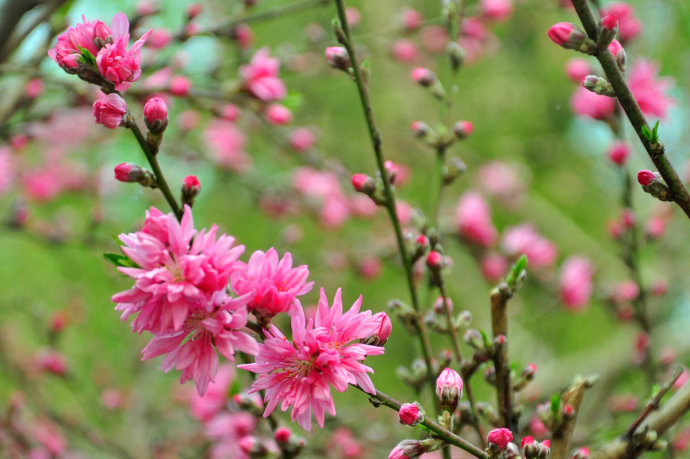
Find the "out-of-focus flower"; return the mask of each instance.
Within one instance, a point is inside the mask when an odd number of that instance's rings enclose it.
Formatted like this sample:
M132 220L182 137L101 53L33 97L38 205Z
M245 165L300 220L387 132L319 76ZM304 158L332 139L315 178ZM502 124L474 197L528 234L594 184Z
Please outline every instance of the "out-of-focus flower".
M512 0L480 0L480 12L483 17L499 21L505 21L512 15L513 9Z
M602 6L600 13L602 17L609 15L615 16L618 21L619 31L618 31L620 39L626 42L636 37L641 32L641 22L635 17L633 8L630 4L623 2L612 2Z
M203 131L203 138L213 154L218 165L222 167L239 173L243 173L249 170L252 164L252 159L244 150L245 143L246 139L244 133L233 123L220 118L211 122L207 128Z
M592 293L592 280L593 270L590 263L586 258L578 256L572 256L565 260L561 268L560 283L560 292L561 298L567 309L574 311L582 311L586 306Z
M316 137L312 131L309 128L304 127L298 128L291 132L289 139L289 143L292 148L296 151L302 153L308 151L314 144L316 140Z
M488 437L488 441L498 446L500 449L504 449L513 438L512 432L508 429L504 428L497 428L489 432Z
M257 98L263 101L269 102L283 99L286 93L286 89L284 84L278 76L280 64L279 59L269 57L269 48L263 47L256 53L248 64L241 67L239 71L241 77L247 90Z
M488 247L494 244L498 236L498 234L491 220L489 205L479 193L472 191L468 191L461 196L456 209L455 219L460 235L469 242L477 244L484 247Z
M554 243L546 239L540 235L532 224L528 223L506 229L503 235L502 242L502 247L509 256L516 257L522 254L526 255L529 262L528 266L535 268L541 268L551 266L555 261L558 254L558 250Z

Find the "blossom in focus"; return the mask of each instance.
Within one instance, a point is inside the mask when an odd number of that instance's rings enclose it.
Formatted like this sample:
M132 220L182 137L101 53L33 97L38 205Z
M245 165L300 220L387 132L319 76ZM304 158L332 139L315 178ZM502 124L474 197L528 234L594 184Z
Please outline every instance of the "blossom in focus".
M246 65L241 66L239 72L242 79L247 90L260 100L267 102L279 100L283 99L286 94L286 89L284 84L278 76L280 64L279 59L270 57L268 48L264 47L259 50L252 58L250 62Z
M381 355L384 351L383 347L360 343L359 340L371 334L377 326L370 311L360 312L362 298L357 299L349 310L343 314L341 290L337 291L331 307L325 294L322 288L315 319L306 320L301 304L291 317L292 341L288 340L276 326L272 325L265 332L266 338L260 347L255 363L242 365L238 367L259 374L249 393L264 390L267 404L264 416L270 415L279 404L282 412L292 406L291 419L298 422L305 429L310 431L313 411L318 425L323 428L325 411L334 416L336 412L330 389L331 385L339 392L345 391L349 384L357 385L368 393L376 393L368 373L374 371L362 363L367 355Z
M306 282L310 272L305 264L293 268L292 255L288 252L281 258L273 247L266 252L258 250L252 254L247 264L240 262L231 278L231 286L236 295L242 295L249 294L248 310L258 316L270 318L282 312L293 312L297 307L296 298L307 293L313 288L313 282Z
M121 124L127 112L127 107L126 103L122 97L115 93L110 94L101 94L93 104L92 111L96 124L101 124L110 129L114 129Z
M560 293L561 299L566 307L573 311L581 311L587 304L592 293L592 282L593 270L590 263L586 258L578 256L571 256L565 260L561 268L560 283Z
M512 433L509 429L505 428L497 428L489 432L488 437L488 442L497 445L501 449L505 448L508 444L508 443L512 441L513 437Z
M129 21L124 13L117 13L114 17L111 24L111 33L107 42L98 52L95 60L99 71L104 78L113 83L116 90L123 91L129 88L132 82L137 81L141 75L141 49L152 31L148 31L128 49L129 41Z
M468 191L461 196L456 209L455 219L460 235L469 242L485 247L493 245L498 236L497 231L493 225L488 204L479 193L472 191Z
M81 61L82 49L87 50L94 58L99 52L96 42L104 44L107 37L111 35L110 27L98 20L88 21L82 15L82 23L78 23L72 27L68 27L67 30L58 36L56 46L48 51L48 56L63 68L72 68L77 66Z

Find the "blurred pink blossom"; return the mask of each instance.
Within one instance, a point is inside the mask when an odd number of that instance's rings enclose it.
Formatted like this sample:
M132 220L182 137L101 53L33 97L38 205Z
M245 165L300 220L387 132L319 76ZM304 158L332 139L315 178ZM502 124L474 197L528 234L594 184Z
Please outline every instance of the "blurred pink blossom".
M572 311L577 312L581 311L586 307L592 293L592 282L593 270L588 259L580 256L571 256L564 261L561 268L560 283L560 292L561 298L566 308Z
M546 239L540 235L532 224L528 223L523 224L506 229L503 235L502 242L502 247L510 257L517 257L522 254L526 254L528 261L528 266L537 269L552 266L558 256L558 250L554 243Z
M491 220L490 209L488 204L480 194L474 191L467 191L459 199L455 215L455 219L459 234L467 241L485 247L491 247L499 236Z
M259 50L253 57L249 64L241 66L239 72L242 79L247 90L260 100L269 102L283 99L286 94L286 89L284 84L278 76L280 64L279 59L269 57L269 49L265 47Z
M252 158L244 152L245 140L245 135L234 123L221 119L216 119L210 123L203 133L204 140L214 155L218 165L224 168L232 170L239 173L243 173L249 170L252 164Z

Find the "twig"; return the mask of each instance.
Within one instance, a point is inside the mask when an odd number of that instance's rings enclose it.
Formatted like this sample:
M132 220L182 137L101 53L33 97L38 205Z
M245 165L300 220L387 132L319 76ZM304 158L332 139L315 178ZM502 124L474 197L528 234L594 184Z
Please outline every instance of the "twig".
M478 458L486 459L490 456L474 445L429 419L425 418L423 422L420 423L439 438L451 444L460 448ZM402 404L388 395L377 390L375 396L366 392L358 386L353 386L369 396L372 404L377 407L383 405L398 412Z
M573 408L573 417L563 420L559 428L554 432L552 437L551 456L554 459L566 459L570 448L570 445L574 430L575 424L579 415L579 410L585 391L590 385L587 378L580 378L578 377L570 388L562 394L561 399L562 406L569 405Z
M364 113L369 135L375 155L377 166L382 178L385 201L384 205L387 210L393 226L401 259L405 273L408 287L413 307L417 314L417 319L414 323L421 345L423 357L426 365L430 388L432 392L432 397L435 398L435 378L431 364L431 348L425 324L419 316L420 310L418 296L413 276L411 259L405 246L400 223L397 213L394 193L388 180L384 162L381 134L376 125L369 97L368 90L361 73L357 56L355 52L345 11L344 0L335 0L342 29L342 34L338 37L341 43L347 50L352 67L354 79L357 87L360 100Z
M662 398L670 389L682 373L682 367L677 367L674 371L671 377L648 402L645 408L635 421L633 422L624 435L624 437L631 438L645 419L654 411L658 409Z
M508 330L507 321L507 303L511 296L510 290L507 284L502 281L491 293L491 310L492 332L495 344L497 338L502 335L507 340L502 344L499 352L495 352L493 358L495 369L498 407L502 425L508 428L515 434L517 431L517 421L514 416L513 411L513 397L508 356L508 349L507 334Z
M613 56L606 47L602 47L595 54L615 92L619 103L625 112L633 127L649 156L671 191L672 198L690 219L690 195L665 154L665 148L661 142L652 143L643 132L649 130L649 126L641 110ZM573 5L589 37L596 41L598 34L598 27L596 19L586 0L572 0Z

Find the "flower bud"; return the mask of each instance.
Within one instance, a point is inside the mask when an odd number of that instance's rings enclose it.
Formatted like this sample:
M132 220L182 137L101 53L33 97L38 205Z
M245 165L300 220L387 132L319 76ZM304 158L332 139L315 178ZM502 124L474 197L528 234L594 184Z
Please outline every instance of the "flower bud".
M145 103L144 112L145 123L150 131L155 134L159 134L163 132L167 126L168 122L168 112L167 105L164 99L160 97L152 97Z
M583 86L590 91L596 94L611 97L616 97L616 94L612 86L607 79L596 75L588 75L583 82Z
M399 172L399 168L396 164L389 160L384 162L384 169L385 169L388 181L391 185L395 183Z
M288 108L283 105L279 104L271 104L267 109L265 113L266 119L270 124L275 125L284 125L290 123L292 120L292 113Z
M473 123L469 121L462 120L455 123L454 128L453 126L453 131L455 135L458 139L463 140L467 138L472 134L473 130Z
M575 452L571 458L572 459L588 459L590 454L589 450L590 449L586 447L582 447L575 451Z
M359 341L367 344L378 346L383 346L387 341L392 331L392 323L388 315L384 312L375 313L371 318L371 323L376 324L375 328L370 335Z
M657 179L656 175L654 172L647 170L640 170L637 175L637 177L638 183L644 187L649 186L653 181Z
M671 193L667 185L663 182L659 173L646 170L642 170L638 172L637 178L644 191L650 194L661 201L672 201Z
M187 16L188 20L191 20L198 16L203 10L203 5L200 3L193 3L188 6L187 11Z
M287 427L281 427L275 430L274 437L275 441L279 444L284 443L288 443L292 434L291 430Z
M446 52L449 57L451 65L454 71L457 71L462 65L465 59L466 54L465 51L459 43L455 41L450 41L446 48Z
M569 60L566 64L565 70L567 75L572 82L579 84L584 80L584 78L588 75L592 73L591 65L588 60L581 58L574 58Z
M615 15L611 14L605 16L601 19L600 26L600 30L599 34L598 43L601 49L609 44L615 37L618 31L618 20Z
M169 92L174 95L182 97L188 95L192 85L191 81L187 77L183 76L176 76L171 79L169 86Z
M630 154L630 148L627 142L621 141L615 141L609 148L607 154L608 158L615 164L620 166L624 165L627 159Z
M488 442L491 444L497 445L500 449L504 449L513 438L513 436L510 430L506 428L499 428L491 431L488 435Z
M436 381L436 394L439 398L443 407L449 411L454 411L457 406L459 399L462 395L463 383L462 379L456 371L450 368L445 368L440 374Z
M532 436L525 436L521 441L521 446L524 452L526 459L531 459L536 457L538 450L538 442L536 442Z
M181 189L182 193L182 200L183 204L187 204L192 205L196 196L197 196L201 189L201 185L197 177L192 175L187 175L183 180Z
M407 439L400 442L389 454L388 459L414 459L419 457L428 451L428 441L412 440Z
M114 129L122 123L127 112L127 105L123 98L120 95L113 93L106 95L104 94L98 97L98 99L93 103L92 112L96 120L96 124L101 124L110 129Z
M423 87L429 87L437 81L437 77L434 72L426 68L419 67L414 69L411 73L413 80Z
M425 417L424 413L419 404L417 402L413 403L406 403L401 406L399 410L399 420L401 424L412 426L415 426L424 421Z
M345 71L347 71L351 66L349 55L345 47L327 47L325 51L325 55L328 63L331 67Z
M435 251L430 251L426 259L426 263L427 267L433 271L438 270L443 267L444 261L443 256L439 252Z
M567 49L573 49L581 52L590 53L595 49L595 44L588 39L585 33L572 23L561 22L554 25L549 29L548 34L549 38L555 43L560 46Z
M369 195L373 193L376 189L376 184L373 178L365 174L360 173L352 174L351 181L354 189L359 192Z
M449 158L447 162L443 165L441 170L442 178L444 185L448 185L454 182L457 178L465 173L467 169L466 165L462 159L456 156Z
M134 163L123 163L118 165L114 169L114 175L117 180L122 182L131 183L139 182L145 175L144 171L141 167Z

